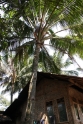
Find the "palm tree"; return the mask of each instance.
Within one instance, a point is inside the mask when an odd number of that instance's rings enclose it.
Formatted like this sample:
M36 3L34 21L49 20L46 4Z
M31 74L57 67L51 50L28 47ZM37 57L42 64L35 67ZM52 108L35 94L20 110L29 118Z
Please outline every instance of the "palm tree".
M3 2L3 0L2 1L5 12L6 10L6 20L8 25L7 30L8 35L5 35L3 40L6 39L7 46L8 44L13 45L13 50L18 50L23 48L23 50L26 46L33 45L34 55L33 63L32 76L30 82L29 94L28 99L30 105L28 109L30 113L30 124L32 124L34 119L34 113L36 86L37 73L38 67L38 63L40 52L43 51L48 57L47 60L49 60L51 64L55 65L52 59L48 59L50 57L47 50L45 46L48 45L47 42L47 40L49 40L49 44L51 48L54 48L55 53L58 49L61 53L68 54L72 59L72 55L78 53L79 53L80 56L83 57L82 55L83 49L80 50L80 46L82 49L83 45L82 46L83 42L81 38L76 36L71 35L68 37L59 37L57 34L60 32L68 30L71 32L77 28L80 33L80 28L78 27L83 27L82 15L83 7L83 0L66 0L68 1L60 0L52 0L54 1L48 0L34 0L36 1L29 0L7 1ZM57 30L53 31L53 26L56 30L58 26L61 27L60 30ZM23 41L23 39L27 39ZM6 3L6 7L5 5Z
M2 85L6 85L9 84L11 82L11 87L10 87L10 90L11 90L11 104L13 102L13 90L14 90L14 81L15 79L14 78L15 78L15 71L14 71L14 68L12 62L10 64L8 64L8 57L4 55L3 57L1 57L1 60L2 60L1 62L2 62L2 66L1 67L4 71L5 78L4 77L3 84ZM3 76L2 76L2 79L3 79ZM10 81L10 80L12 80ZM11 78L11 79L10 79ZM7 88L8 89L8 88Z

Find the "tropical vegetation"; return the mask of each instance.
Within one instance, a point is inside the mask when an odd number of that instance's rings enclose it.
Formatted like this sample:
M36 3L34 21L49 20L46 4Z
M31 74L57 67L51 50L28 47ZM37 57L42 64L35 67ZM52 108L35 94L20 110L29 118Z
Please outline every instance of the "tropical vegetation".
M32 124L34 119L35 98L36 88L36 83L38 66L38 62L41 60L44 64L47 67L51 66L53 72L59 73L60 71L56 64L53 60L49 53L51 52L49 51L48 51L46 46L49 45L51 49L53 49L55 53L58 51L64 54L67 54L72 60L74 59L73 54L78 54L82 59L83 57L83 41L82 37L83 25L83 0L58 0L29 0L16 0L10 1L12 0L7 0L3 1L3 0L0 2L1 4L1 8L4 12L4 17L0 19L0 28L2 29L0 32L0 50L11 51L15 51L17 56L17 62L24 61L25 63L26 58L27 58L33 55L32 74L30 82L29 94L28 98L28 102L30 105L28 107L30 118L29 123ZM69 36L61 37L57 34L64 31L68 31L69 32ZM3 28L2 26L3 23Z

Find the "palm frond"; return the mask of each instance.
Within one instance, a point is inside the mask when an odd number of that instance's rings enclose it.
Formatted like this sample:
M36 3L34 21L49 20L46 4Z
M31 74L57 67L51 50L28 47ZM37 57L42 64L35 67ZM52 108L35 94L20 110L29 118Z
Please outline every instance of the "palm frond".
M48 53L45 47L43 47L42 51L40 53L40 59L38 59L42 62L43 62L45 67L46 71L49 71L55 73L53 72L58 73L60 73L60 70L55 63L52 58ZM43 60L43 61L42 61L42 60Z

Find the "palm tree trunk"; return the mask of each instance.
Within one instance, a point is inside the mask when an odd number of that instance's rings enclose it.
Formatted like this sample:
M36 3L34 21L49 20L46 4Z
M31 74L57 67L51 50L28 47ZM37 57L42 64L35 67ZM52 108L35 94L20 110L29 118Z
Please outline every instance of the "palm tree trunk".
M13 101L13 92L11 87L11 105Z
M11 105L13 101L13 95L14 85L12 81L11 86Z
M35 100L36 86L37 75L38 65L39 55L40 49L40 45L38 44L36 44L34 56L33 65L32 76L30 82L29 91L28 102L28 106L29 120L29 124L33 124L34 123L35 115Z
M13 98L14 86L15 74L14 68L12 72L13 72L11 83L11 104L13 102ZM13 67L13 66L12 65L12 67Z

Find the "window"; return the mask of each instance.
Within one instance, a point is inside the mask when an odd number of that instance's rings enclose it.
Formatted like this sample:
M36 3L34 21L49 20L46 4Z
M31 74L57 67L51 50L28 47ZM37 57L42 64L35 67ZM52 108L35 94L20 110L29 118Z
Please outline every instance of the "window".
M47 101L46 106L47 111L49 122L51 124L55 124L55 118L54 114L53 109L52 101L48 102Z
M78 110L77 104L74 104L74 105L76 116L77 119L81 119L80 118Z
M58 108L59 114L59 116L60 122L68 121L67 120L66 108L65 105L64 98L59 98L61 99L57 99Z

